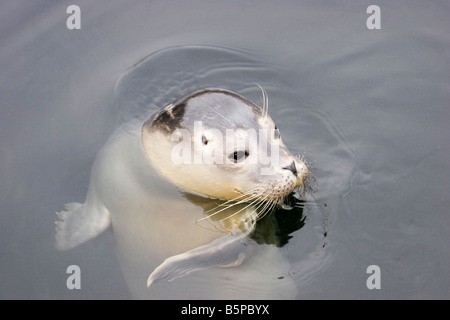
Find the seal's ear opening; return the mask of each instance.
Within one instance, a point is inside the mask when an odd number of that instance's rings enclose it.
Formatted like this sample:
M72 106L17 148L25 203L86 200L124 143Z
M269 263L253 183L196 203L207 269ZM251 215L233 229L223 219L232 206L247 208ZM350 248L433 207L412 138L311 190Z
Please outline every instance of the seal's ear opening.
M274 131L274 139L277 140L281 138L281 135L279 129L278 130L277 126L275 126Z

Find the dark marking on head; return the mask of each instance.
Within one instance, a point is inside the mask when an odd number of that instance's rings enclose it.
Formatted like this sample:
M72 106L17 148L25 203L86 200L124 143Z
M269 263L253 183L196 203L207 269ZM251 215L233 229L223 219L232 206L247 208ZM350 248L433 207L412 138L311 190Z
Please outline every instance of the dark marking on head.
M161 130L166 132L171 133L177 129L181 128L181 123L183 119L186 108L186 103L181 103L174 106L169 106L161 110L152 118L151 127L157 130Z
M212 89L203 89L190 94L171 104L157 112L144 123L143 130L160 131L171 134L177 129L184 128L182 127L192 125L192 121L203 121L206 126L210 115L205 115L201 112L191 111L187 112L188 104L191 100L202 95L208 95L219 94L226 95L239 100L251 108L254 113L254 123L258 123L258 118L263 114L262 109L252 102L236 93L227 90L210 88ZM248 127L237 123L232 129L241 128L239 127L246 128ZM206 141L201 141L205 144L209 143ZM184 121L188 121L190 123L184 123ZM192 109L191 105L188 109ZM187 115L189 119L185 119Z

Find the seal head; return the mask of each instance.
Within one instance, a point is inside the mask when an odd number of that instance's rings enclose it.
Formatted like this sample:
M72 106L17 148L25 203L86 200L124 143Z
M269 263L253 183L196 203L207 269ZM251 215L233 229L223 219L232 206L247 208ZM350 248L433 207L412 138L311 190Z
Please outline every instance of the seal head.
M145 152L155 167L166 177L177 185L191 191L211 197L229 200L257 199L261 201L277 201L286 197L298 186L302 185L308 174L308 169L298 157L293 156L283 142L279 131L274 122L267 113L266 99L263 109L245 98L233 92L221 89L205 89L193 93L165 107L148 119L144 124L142 130L142 141ZM266 97L264 90L262 95Z

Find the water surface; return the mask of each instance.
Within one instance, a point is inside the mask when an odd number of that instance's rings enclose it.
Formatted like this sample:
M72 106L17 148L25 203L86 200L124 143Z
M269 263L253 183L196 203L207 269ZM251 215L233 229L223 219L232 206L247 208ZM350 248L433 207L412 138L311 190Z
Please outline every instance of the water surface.
M53 246L55 212L61 210L64 203L84 200L95 155L114 130L126 121L152 111L191 91L206 87L222 87L239 93L258 103L262 100L257 83L265 88L269 96L269 110L290 150L304 157L314 175L316 182L301 216L295 216L294 222L305 225L285 231L290 237L279 250L290 263L289 271L284 276L296 282L296 298L433 299L449 298L450 274L449 162L450 72L449 5L444 1L381 1L381 30L367 30L366 23L368 2L355 3L348 1L317 3L313 1L251 1L230 3L195 1L188 5L184 2L110 1L101 5L86 1L77 2L82 11L81 30L67 30L67 4L56 1L25 1L2 4L0 8L0 111L0 298L131 298L113 249L114 237L110 231L70 252L58 253ZM82 290L68 290L66 268L72 264L78 264L82 271ZM369 265L379 265L381 272L381 290L369 290L366 285Z

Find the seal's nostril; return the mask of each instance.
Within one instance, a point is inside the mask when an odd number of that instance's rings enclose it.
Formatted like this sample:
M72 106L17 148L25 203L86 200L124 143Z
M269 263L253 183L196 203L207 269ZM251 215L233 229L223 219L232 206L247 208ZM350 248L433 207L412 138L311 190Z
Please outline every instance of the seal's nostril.
M297 169L295 163L295 161L294 161L288 166L282 168L288 170L290 170L296 177L297 175Z

